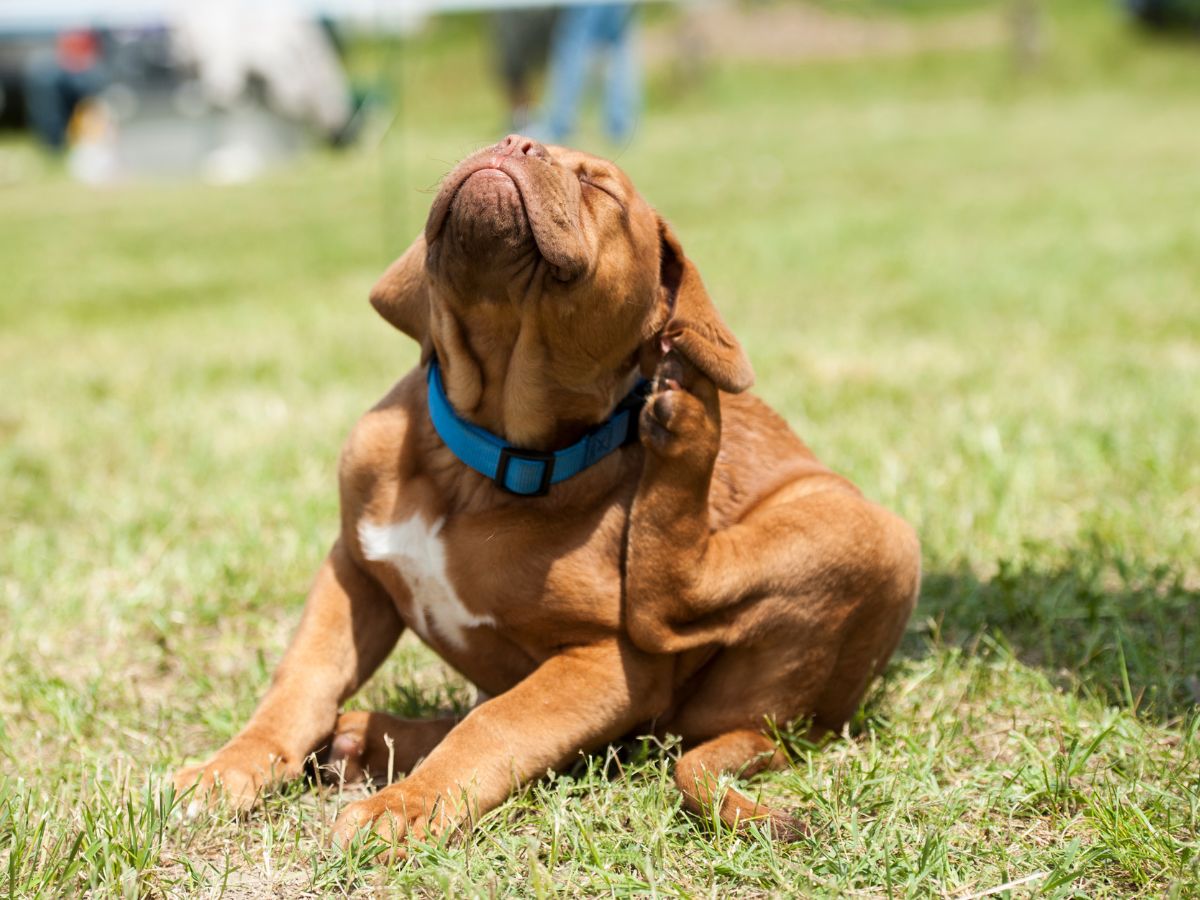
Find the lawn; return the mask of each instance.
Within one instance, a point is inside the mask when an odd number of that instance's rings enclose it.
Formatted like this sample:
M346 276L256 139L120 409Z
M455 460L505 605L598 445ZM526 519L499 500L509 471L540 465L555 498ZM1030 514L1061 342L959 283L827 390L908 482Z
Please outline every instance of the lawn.
M454 160L496 136L502 112L487 83L481 22L444 21L417 45L363 52L362 71L389 84L396 124L345 155L318 155L251 185L217 189L179 183L86 191L12 139L0 145L0 753L0 891L12 896L111 895L319 896L411 891L423 896L967 896L1012 883L994 896L1200 897L1200 127L1200 43L1151 41L1127 29L1106 3L1058 0L1040 68L1015 74L1004 46L839 62L733 62L688 87L662 69L651 74L646 121L619 161L675 227L758 369L758 391L783 412L821 457L916 525L924 543L925 587L903 646L845 739L817 752L796 749L796 768L752 785L808 820L813 836L787 846L716 830L680 812L669 774L674 747L632 742L522 791L456 844L416 847L406 864L382 869L325 846L343 791L294 785L249 816L179 820L163 775L223 743L250 714L296 621L304 592L336 529L335 456L351 425L416 359L415 347L376 317L364 299L373 279L419 229L438 178ZM418 715L471 703L472 689L409 636L354 704Z

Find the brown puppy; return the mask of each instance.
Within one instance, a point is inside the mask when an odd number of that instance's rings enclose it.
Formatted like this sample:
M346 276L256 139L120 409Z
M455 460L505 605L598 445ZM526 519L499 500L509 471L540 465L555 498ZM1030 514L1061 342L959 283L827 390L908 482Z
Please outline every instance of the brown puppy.
M822 729L840 729L891 655L914 605L919 581L919 547L911 528L819 463L777 415L747 393L753 374L742 350L719 316L675 236L613 163L513 136L465 160L445 179L422 236L382 277L370 299L384 318L422 344L422 361L353 430L340 461L341 531L311 591L298 631L251 722L205 764L179 771L175 784L248 807L263 788L300 775L306 757L324 747L351 772L401 770L409 777L345 808L334 827L339 841L368 825L391 839L444 832L500 804L518 786L630 732L676 733L685 744L675 775L690 810L718 803L723 822L788 821L735 791L715 796L716 775L757 771L783 761L763 728L807 716ZM436 363L453 416L525 450L548 452L571 446L611 417L642 375L654 377L634 441L610 451L539 496L516 496L459 459L433 421L437 398L427 379ZM461 720L404 721L383 713L338 713L387 655L407 626L489 696Z

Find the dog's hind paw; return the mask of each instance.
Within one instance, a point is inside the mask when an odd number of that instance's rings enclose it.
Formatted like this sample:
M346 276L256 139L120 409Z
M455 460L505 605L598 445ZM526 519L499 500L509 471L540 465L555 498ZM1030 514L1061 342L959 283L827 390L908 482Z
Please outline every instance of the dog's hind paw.
M676 352L670 352L661 360L652 382L651 392L643 409L640 422L642 443L649 451L663 457L676 458L684 457L695 458L696 462L706 464L715 459L720 439L720 421L718 392L715 385Z
M335 774L346 783L365 780L368 776L367 765L368 738L367 733L369 714L362 712L343 713L339 718L322 767Z

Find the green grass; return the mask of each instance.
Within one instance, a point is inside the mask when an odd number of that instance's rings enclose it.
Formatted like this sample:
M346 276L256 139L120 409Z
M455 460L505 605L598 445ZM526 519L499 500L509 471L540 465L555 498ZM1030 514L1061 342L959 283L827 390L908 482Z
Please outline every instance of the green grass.
M336 528L334 459L350 424L415 360L415 348L376 318L364 300L372 280L420 227L433 185L455 159L493 137L502 116L487 82L478 22L445 23L421 46L364 55L363 71L386 73L402 115L385 139L343 156L318 156L244 188L165 185L84 191L19 143L0 144L0 171L21 173L0 189L0 491L0 893L21 897L72 894L283 896L412 891L423 895L960 896L1019 881L998 896L1200 896L1200 214L1199 44L1146 42L1101 5L1063 1L1051 7L1049 52L1037 72L1015 77L1003 49L851 64L720 68L689 91L652 77L647 121L620 161L675 226L756 363L760 390L828 462L918 526L926 553L923 598L901 651L855 723L851 739L797 755L795 769L752 784L812 823L813 835L791 847L714 830L680 813L669 775L672 748L631 743L520 793L459 844L417 848L408 864L383 870L324 847L340 792L293 786L247 818L178 822L161 776L222 743L248 716L295 623L306 587ZM470 689L408 638L355 704L421 713L470 702Z

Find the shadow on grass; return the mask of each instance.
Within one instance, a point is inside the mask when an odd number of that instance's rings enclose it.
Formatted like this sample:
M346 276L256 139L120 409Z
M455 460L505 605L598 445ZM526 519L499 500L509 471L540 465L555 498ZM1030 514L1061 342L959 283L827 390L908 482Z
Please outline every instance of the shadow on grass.
M1056 682L1100 697L1111 704L1134 708L1143 715L1165 719L1180 715L1200 702L1200 590L1188 585L1178 568L1138 564L1093 548L1072 551L1066 559L1051 564L1035 560L1019 563L1002 562L994 576L983 580L967 569L926 574L915 620L928 622L928 628L909 633L900 652L915 657L928 652L928 640L920 635L933 633L942 642L969 646L985 634L1010 648L1022 662L1040 667Z

